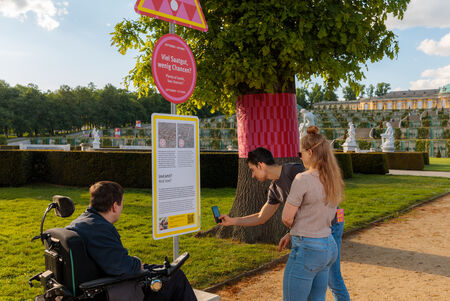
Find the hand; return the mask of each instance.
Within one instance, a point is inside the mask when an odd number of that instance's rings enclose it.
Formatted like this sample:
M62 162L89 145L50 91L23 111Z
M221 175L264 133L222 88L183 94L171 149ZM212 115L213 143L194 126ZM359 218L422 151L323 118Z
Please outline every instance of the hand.
M286 249L288 244L290 241L290 235L288 232L286 235L282 237L279 243L277 251L280 252L284 249Z
M224 226L230 226L235 225L235 219L230 217L227 215L220 215L219 218L221 221L221 223L220 224Z

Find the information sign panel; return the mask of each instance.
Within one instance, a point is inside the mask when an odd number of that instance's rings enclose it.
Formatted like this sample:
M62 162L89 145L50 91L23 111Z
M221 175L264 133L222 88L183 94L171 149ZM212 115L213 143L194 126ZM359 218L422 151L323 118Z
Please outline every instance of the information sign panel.
M185 102L193 93L196 83L197 73L195 60L191 50L185 41L175 34L166 34L158 40L154 48L152 56L152 74L158 89L165 99L173 103L178 104Z
M153 208L153 236L155 240L187 233L195 232L200 230L200 177L199 144L199 119L195 116L188 116L157 114L152 114L152 186Z

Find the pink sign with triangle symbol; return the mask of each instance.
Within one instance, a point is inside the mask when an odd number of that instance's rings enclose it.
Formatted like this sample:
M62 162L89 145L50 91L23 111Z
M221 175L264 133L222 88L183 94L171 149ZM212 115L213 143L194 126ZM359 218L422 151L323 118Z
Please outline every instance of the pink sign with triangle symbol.
M140 14L156 18L188 27L206 32L208 31L208 27L198 0L137 0L135 7L135 11Z

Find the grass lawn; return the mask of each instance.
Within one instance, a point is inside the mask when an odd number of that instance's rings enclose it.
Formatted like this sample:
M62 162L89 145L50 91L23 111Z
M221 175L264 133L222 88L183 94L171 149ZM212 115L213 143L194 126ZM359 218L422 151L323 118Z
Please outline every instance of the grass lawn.
M440 158L430 157L430 163L429 165L425 165L424 170L427 171L441 171L450 172L450 158Z
M31 237L38 234L42 215L53 194L69 195L75 202L76 210L73 217L64 219L57 217L51 212L46 219L44 229L65 226L75 217L83 212L88 203L87 188L79 188L50 185L32 185L17 188L0 188L0 218L1 222L0 233L0 300L30 300L36 295L42 292L42 288L30 288L27 283L28 278L44 269L43 248L39 241L30 242ZM378 218L405 208L412 204L450 190L450 180L441 178L398 176L362 175L356 174L354 178L346 180L346 201L341 205L345 210L346 230L364 225ZM278 253L274 245L258 244L245 244L229 240L220 240L213 238L196 238L189 234L180 237L180 252L188 251L191 257L183 268L194 287L203 288L230 278L238 274L272 260L288 252ZM131 254L139 257L149 263L161 263L165 255L172 256L172 238L154 241L152 237L151 214L151 190L139 189L126 189L124 209L120 220L116 225L124 243ZM219 205L221 212L229 212L234 198L235 189L203 189L201 193L202 199L202 230L208 229L215 224L210 209L211 205Z

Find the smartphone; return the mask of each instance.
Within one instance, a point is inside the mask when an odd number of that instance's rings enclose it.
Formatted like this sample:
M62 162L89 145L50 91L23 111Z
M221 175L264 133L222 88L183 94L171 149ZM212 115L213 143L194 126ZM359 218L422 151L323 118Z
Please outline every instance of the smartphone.
M211 206L212 210L216 223L221 223L221 220L219 218L220 214L219 210L217 206L212 206L212 208Z

